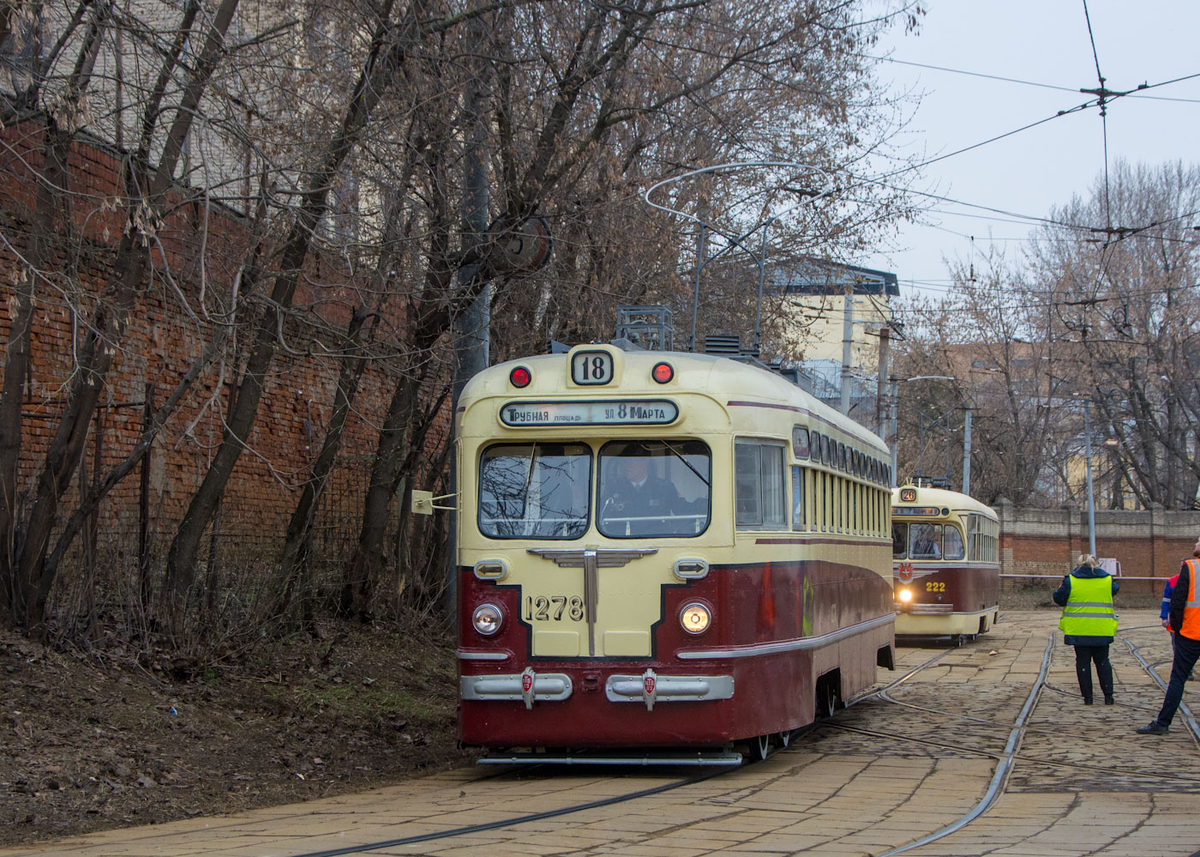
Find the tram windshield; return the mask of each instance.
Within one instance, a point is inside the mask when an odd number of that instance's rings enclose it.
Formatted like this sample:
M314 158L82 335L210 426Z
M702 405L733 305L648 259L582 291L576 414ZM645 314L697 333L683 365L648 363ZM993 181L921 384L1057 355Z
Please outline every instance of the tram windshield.
M479 474L480 487L478 521L480 533L495 538L575 539L588 529L592 457L590 448L583 444L533 443L491 446L483 453Z
M602 535L612 538L632 538L648 536L689 537L703 533L708 526L710 510L711 456L706 444L698 441L621 441L606 444L599 454L598 507L597 526Z
M956 526L931 523L910 523L894 522L892 531L893 535L893 559L928 560L962 560L965 555L963 539L960 531Z

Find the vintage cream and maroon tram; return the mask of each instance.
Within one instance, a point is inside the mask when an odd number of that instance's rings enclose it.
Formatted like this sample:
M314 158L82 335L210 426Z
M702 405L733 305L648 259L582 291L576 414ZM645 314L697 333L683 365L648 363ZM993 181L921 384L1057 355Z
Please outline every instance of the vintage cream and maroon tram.
M892 513L893 555L896 620L895 632L899 636L950 637L960 643L988 631L998 617L1000 571L998 554L999 520L994 510L968 495L943 489L907 485L894 489Z
M877 437L767 369L723 357L674 352L634 351L599 343L498 365L476 375L463 391L456 414L458 498L459 739L492 750L491 760L579 761L602 750L642 750L629 759L655 758L655 748L686 748L704 762L737 762L742 741L757 755L876 681L876 666L894 664L893 611L888 560L890 495L886 448Z

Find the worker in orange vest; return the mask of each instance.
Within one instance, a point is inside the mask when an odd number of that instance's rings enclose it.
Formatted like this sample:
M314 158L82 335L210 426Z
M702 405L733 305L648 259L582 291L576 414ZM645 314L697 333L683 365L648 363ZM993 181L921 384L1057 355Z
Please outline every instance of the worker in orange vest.
M1200 656L1200 601L1197 597L1197 580L1200 576L1200 539L1194 547L1193 558L1183 562L1170 599L1168 611L1168 625L1174 636L1174 653L1170 678L1162 707L1156 719L1147 725L1136 730L1140 734L1160 735L1167 732L1182 699L1184 686Z

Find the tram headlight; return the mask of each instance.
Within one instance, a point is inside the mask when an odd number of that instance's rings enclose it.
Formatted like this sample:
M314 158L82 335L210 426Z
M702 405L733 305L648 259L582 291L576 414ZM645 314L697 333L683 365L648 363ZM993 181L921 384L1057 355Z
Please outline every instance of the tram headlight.
M898 597L901 602L908 603L912 601L913 595L911 590L907 588L903 588L898 591Z
M498 632L503 622L503 611L497 606L490 603L485 603L476 608L472 616L472 625L479 634L486 636L491 636Z
M705 632L711 624L711 612L706 605L694 602L686 605L680 613L680 624L687 633L697 635Z

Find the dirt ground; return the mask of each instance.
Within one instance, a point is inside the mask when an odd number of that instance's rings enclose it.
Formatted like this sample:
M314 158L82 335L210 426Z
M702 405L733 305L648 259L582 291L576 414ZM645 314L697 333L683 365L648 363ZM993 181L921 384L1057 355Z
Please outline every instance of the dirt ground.
M455 668L451 640L415 638L396 629L331 624L239 663L208 669L193 681L171 681L162 669L144 669L118 649L102 655L54 651L10 632L0 631L0 845L22 844L111 828L214 815L344 793L392 783L420 773L470 763L474 757L454 746Z

